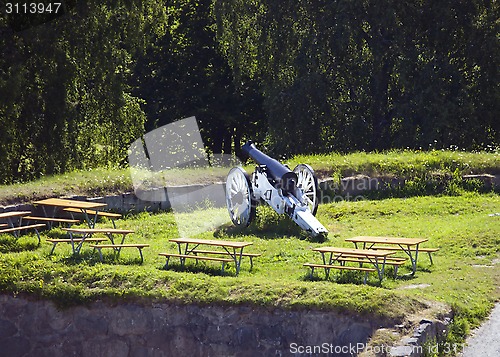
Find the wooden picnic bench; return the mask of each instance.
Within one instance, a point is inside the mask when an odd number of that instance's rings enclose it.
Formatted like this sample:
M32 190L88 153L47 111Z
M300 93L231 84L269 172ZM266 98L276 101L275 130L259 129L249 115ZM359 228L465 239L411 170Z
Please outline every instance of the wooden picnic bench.
M388 256L396 253L392 251L378 251L362 249L354 249L339 247L319 247L312 250L321 253L322 259L322 263L305 263L304 266L311 268L311 279L314 272L314 268L323 268L325 271L326 279L328 279L330 269L348 270L365 272L364 281L366 285L367 277L369 272L377 272L380 284L382 281L386 263L388 259ZM352 261L358 263L358 266L346 266L345 263ZM373 267L367 268L362 265L368 263L374 266ZM395 266L399 266L400 263L396 260L392 260L395 264Z
M50 218L52 217L31 216L27 216L23 217L23 220L29 220L37 222L46 222L50 229L51 227L52 229L53 223L64 223L69 225L67 226L71 226L72 224L76 224L80 223L80 220L76 219L60 218L56 217Z
M92 202L67 199L63 198L49 198L42 200L33 202L33 204L42 206L45 217L56 217L56 213L57 211L71 208L82 214L85 220L90 228L94 228L97 218L97 213L100 208L107 207L105 203ZM94 213L92 219L91 217L90 210ZM48 212L50 207L52 212Z
M185 266L185 260L188 259L195 259L196 261L201 260L213 261L217 261L222 263L222 266L221 271L224 272L225 264L235 261L231 258L225 258L217 257L203 256L192 254L167 253L159 253L160 256L162 256L166 257L166 263L164 267L166 269L168 269L169 261L171 257L179 258L180 260L181 266Z
M419 247L418 250L419 253L428 253L429 260L432 266L433 264L432 253L439 251L439 248L438 248ZM377 249L390 250L399 251L402 249L398 247L380 246L375 246L370 248L375 250ZM416 253L416 249L415 248L411 248L409 249L412 253Z
M41 242L40 234L38 229L47 226L44 224L35 224L31 225L28 225L20 226L5 228L0 229L0 234L3 233L11 233L17 238L18 238L21 231L33 229L35 232L37 236L39 245Z
M2 222L3 227L13 228L22 225L22 218L32 213L30 212L32 211L6 211L8 212L4 212L0 213L0 220L4 220L7 222L3 223Z
M96 217L104 217L109 218L112 222L114 228L116 228L115 219L119 219L123 216L121 214L104 211L99 211L88 209L87 211L86 209L86 214ZM72 207L68 208L64 208L63 211L70 213L72 218L74 218L74 214L83 214L80 209L76 208L70 208Z
M437 248L420 248L421 244L429 240L425 238L415 238L393 237L363 236L359 236L346 239L346 241L354 243L356 248L360 243L363 249L391 251L403 251L409 258L412 265L412 271L410 275L414 275L416 272L418 257L419 253L424 251L428 253L432 265L433 263L431 253L440 250Z
M134 233L134 230L129 230L110 228L62 228L69 233L70 238L72 241L73 253L79 253L81 247L85 240L92 238L96 234L102 234L106 236L110 240L112 245L116 245L114 237L116 235L121 235L122 237L120 244L124 244L125 239L128 234ZM76 240L75 235L81 235L78 244L75 249L74 243Z
M103 260L102 249L113 249L115 256L118 257L122 248L137 248L139 252L141 260L141 264L144 260L143 256L142 249L146 247L149 247L149 244L91 244L90 247L91 247L98 250L101 263Z
M57 244L62 243L83 243L83 239L80 238L76 238L72 239L68 238L56 239L49 238L45 241L53 244L53 246L49 254L49 255L53 254L54 251ZM109 240L106 238L87 238L86 237L85 242L103 242Z
M182 266L184 266L186 259L214 261L218 261L222 263L222 271L224 271L225 264L229 262L234 262L236 269L236 275L238 275L240 270L242 257L246 254L242 250L247 246L254 244L249 242L226 241L222 240L210 239L184 238L175 238L168 241L177 243L178 247L178 253L160 253L159 255L166 257L167 259L165 267L168 268L169 259L172 257L178 257ZM197 249L201 245L207 245L213 247L219 247L220 251ZM247 256L252 259L257 255L249 254ZM201 255L199 254L207 254L210 256ZM223 257L214 256L219 254ZM253 261L251 263L253 267Z
M204 250L200 250L196 249L191 252L196 255L199 254L218 255L228 255L226 251L216 251ZM251 266L250 269L251 271L253 268L253 258L262 256L258 253L250 253L242 252L241 255L243 257L249 257Z
M0 213L0 219L8 221L6 223L2 223L2 225L0 229L0 233L10 233L14 235L18 239L20 232L33 229L37 236L39 245L41 241L39 231L38 229L47 226L43 224L22 225L22 218L32 213L29 211L8 211Z

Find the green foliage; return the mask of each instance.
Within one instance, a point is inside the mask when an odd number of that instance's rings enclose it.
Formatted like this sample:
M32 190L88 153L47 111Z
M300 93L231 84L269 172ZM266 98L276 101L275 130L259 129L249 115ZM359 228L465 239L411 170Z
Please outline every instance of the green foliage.
M66 2L67 14L44 24L15 32L5 17L0 16L0 128L0 184L31 180L41 176L103 166L125 165L128 144L148 131L183 117L197 116L204 141L210 153L238 153L242 142L249 139L265 143L269 152L286 157L301 153L323 153L396 148L453 148L496 149L500 142L497 116L499 103L498 76L500 49L497 38L499 5L478 0L465 2L395 1L285 1L199 0L152 1L126 0Z
M279 154L289 154L368 149L448 147L452 145L467 148L484 148L488 145L498 145L500 132L496 123L498 108L498 74L500 51L497 38L499 5L475 1L462 2L396 1L279 1L259 0L250 2L239 0L215 1L214 12L216 17L219 43L237 78L247 75L258 80L264 93L269 132L268 144Z
M320 155L298 155L286 161L291 168L300 163L307 162L318 172L332 172L342 177L351 176L361 173L372 177L385 176L391 176L411 178L416 177L425 177L429 178L433 175L447 175L456 172L461 175L486 173L495 174L500 174L500 156L498 152L483 151L475 152L452 150L434 150L430 151L412 150L390 150L382 152L356 152L347 154L331 153Z
M265 134L264 115L261 108L261 96L255 89L255 83L243 79L235 83L226 60L217 49L213 19L210 15L211 0L178 0L164 2L168 13L167 34L153 41L143 55L139 57L134 76L134 94L146 100L145 111L148 117L146 128L150 130L182 118L196 116L205 145L211 153L230 153L238 151L242 141L249 139L257 139Z
M65 172L76 168L85 169L106 165L115 166L125 161L128 144L143 133L145 116L140 106L141 101L131 95L127 82L134 64L132 55L143 50L145 40L161 32L165 19L164 8L155 1L116 1L104 4L99 1L67 3L67 14L45 24L14 33L6 21L0 21L0 44L5 54L0 60L0 125L2 129L0 136L0 184L37 178L41 175Z

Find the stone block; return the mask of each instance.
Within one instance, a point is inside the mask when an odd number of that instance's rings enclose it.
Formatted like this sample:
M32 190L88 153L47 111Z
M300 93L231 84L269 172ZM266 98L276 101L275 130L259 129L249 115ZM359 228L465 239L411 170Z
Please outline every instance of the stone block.
M390 349L390 353L389 351L391 357L406 357L411 356L413 352L413 348L410 346L395 346Z

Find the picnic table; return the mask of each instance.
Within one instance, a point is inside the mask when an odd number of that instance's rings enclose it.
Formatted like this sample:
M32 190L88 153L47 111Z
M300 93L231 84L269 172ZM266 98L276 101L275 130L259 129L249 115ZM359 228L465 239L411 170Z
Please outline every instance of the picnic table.
M366 284L367 275L369 272L376 271L380 282L382 281L386 263L388 256L396 253L392 251L389 251L345 248L341 247L332 247L327 246L315 248L312 250L321 253L323 264L306 263L305 266L311 267L311 276L313 273L315 267L324 268L327 279L328 277L330 269L353 270L365 271L366 272L364 281ZM345 265L346 262L355 262L359 263L359 266L355 267ZM373 265L373 268L367 268L363 267L364 262ZM339 263L339 265L335 265L335 263Z
M71 209L75 209L82 213L89 227L90 228L94 228L99 214L99 210L106 206L106 204L102 203L83 201L74 200L57 198L51 198L33 202L34 204L41 205L45 216L55 221L59 220L56 216L57 210ZM52 207L52 213L48 215L46 207ZM93 218L90 217L92 214Z
M389 237L361 236L346 239L346 241L354 243L355 247L358 248L358 243L361 244L363 249L380 249L393 251L396 250L400 250L407 254L410 259L412 266L412 271L411 275L415 275L419 252L420 250L419 245L429 240L425 238L411 238ZM437 248L431 248L426 251L430 254L433 251L437 251ZM432 257L431 262L432 264Z
M235 262L236 274L237 276L240 270L242 257L245 256L252 258L260 255L261 254L243 253L243 249L248 246L254 244L251 242L225 241L221 240L199 239L193 238L176 238L168 240L178 244L178 254L172 253L159 253L159 255L167 257L167 261L165 267L168 268L169 257L178 257L182 266L184 266L186 259L222 261L222 272L224 269L224 265L229 262ZM198 246L209 246L222 248L218 251L199 250ZM211 256L201 255L199 254L220 255L223 257L217 256Z
M112 248L118 251L122 248L124 244L125 238L128 234L135 233L131 230L116 229L112 228L101 228L97 229L93 228L65 228L63 229L69 233L69 239L48 239L46 240L54 244L53 251L56 245L63 242L71 243L73 252L77 254L80 252L82 246L85 241L90 242L99 242L103 240L99 238L93 238L93 234L103 234L111 241L111 245L106 246ZM114 235L122 235L121 243L115 244Z
M0 225L0 233L13 233L14 237L18 238L21 231L25 230L32 229L36 232L39 245L40 243L40 235L38 229L39 228L45 227L45 224L22 225L22 218L32 213L29 211L9 211L0 213L0 220L4 220L7 222Z

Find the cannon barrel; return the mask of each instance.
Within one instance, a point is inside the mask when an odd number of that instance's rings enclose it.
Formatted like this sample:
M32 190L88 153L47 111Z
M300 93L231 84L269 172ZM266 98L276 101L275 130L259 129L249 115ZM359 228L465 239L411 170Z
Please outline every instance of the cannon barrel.
M242 148L242 152L247 156L253 159L257 164L266 166L268 177L275 188L281 188L287 192L293 192L296 186L298 179L296 174L278 161L259 151L252 142L248 141Z

